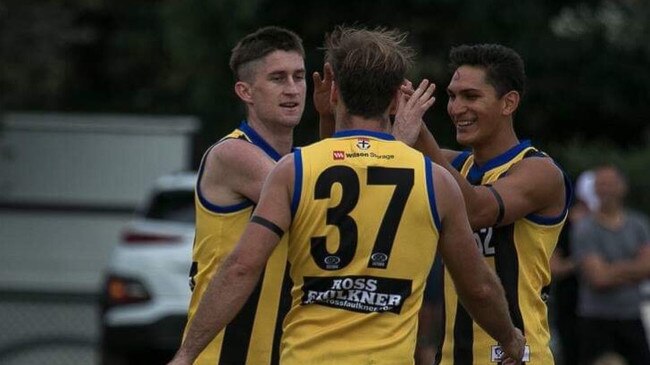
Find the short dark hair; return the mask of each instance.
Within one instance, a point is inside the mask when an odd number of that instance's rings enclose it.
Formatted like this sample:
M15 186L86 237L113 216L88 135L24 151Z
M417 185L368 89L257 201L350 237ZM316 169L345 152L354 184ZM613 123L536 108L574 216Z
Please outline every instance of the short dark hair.
M287 51L288 52L293 51L298 53L304 58L305 54L301 38L295 33L287 29L275 26L269 26L258 29L254 32L249 34L242 38L232 50L229 65L236 79L239 80L247 78L249 70L245 67L252 62L260 59L277 50Z
M327 35L325 40L326 60L332 67L335 81L349 113L369 119L381 116L388 108L396 91L403 82L407 71L411 67L414 54L413 49L405 45L406 34L394 29L376 28L372 30L339 26L334 31Z
M463 45L452 48L449 55L450 65L452 72L461 66L466 65L480 67L484 69L486 73L486 81L494 87L499 97L513 90L518 92L523 97L525 90L526 78L523 60L519 54L512 49L502 45L496 44L479 44L475 45Z

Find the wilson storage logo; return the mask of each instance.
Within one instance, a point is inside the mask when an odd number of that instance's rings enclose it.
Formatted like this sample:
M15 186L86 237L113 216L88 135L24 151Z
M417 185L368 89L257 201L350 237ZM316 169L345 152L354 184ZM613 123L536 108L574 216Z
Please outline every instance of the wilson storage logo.
M347 152L339 150L334 150L336 151L332 151L332 156L334 160L343 160L347 158L369 158L387 160L391 160L395 158L395 155L391 154L379 154L372 152Z
M385 312L400 313L404 302L411 294L412 280L366 276L340 276L338 277L304 277L303 292L301 304L306 305L315 304L362 313Z

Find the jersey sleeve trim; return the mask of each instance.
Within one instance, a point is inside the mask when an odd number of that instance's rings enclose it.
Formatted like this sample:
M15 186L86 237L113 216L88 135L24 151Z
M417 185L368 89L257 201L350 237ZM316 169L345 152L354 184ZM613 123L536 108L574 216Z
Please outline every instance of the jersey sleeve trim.
M433 176L432 161L427 157L424 158L425 168L426 182L430 208L433 219L436 227L438 231L441 231L441 224L437 208L435 197L435 193L433 181Z
M294 185L293 194L291 202L291 210L292 218L295 217L300 201L302 186L303 167L302 164L302 154L300 149L297 149L293 152L294 156Z

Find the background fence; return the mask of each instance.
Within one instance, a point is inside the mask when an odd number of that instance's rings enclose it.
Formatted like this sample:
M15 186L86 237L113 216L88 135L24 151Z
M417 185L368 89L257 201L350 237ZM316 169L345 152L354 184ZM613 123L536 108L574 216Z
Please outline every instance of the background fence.
M99 340L99 314L98 299L95 295L79 294L27 293L15 292L0 292L0 365L30 365L34 364L63 365L99 364L98 344Z

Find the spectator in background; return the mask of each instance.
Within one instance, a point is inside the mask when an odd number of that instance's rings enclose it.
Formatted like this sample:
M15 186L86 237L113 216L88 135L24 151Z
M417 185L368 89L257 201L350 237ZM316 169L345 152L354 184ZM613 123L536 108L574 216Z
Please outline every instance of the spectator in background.
M596 209L599 203L594 191L594 172L589 170L579 175L575 185L576 199L570 209L568 219L560 235L557 246L551 258L552 286L550 313L554 327L557 331L560 348L559 352L554 355L560 364L571 365L577 364L579 355L578 318L576 313L578 296L578 283L576 269L576 265L571 256L570 232L580 221Z
M580 338L580 364L591 364L608 351L615 351L624 357L629 364L650 364L650 354L643 325L640 316L641 293L639 284L650 277L650 231L647 218L626 208L624 204L624 198L627 192L627 183L619 169L611 165L604 165L595 169L595 191L600 203L597 211L580 222L572 232L572 246L573 256L579 268L579 290L578 313L580 320L579 332Z

